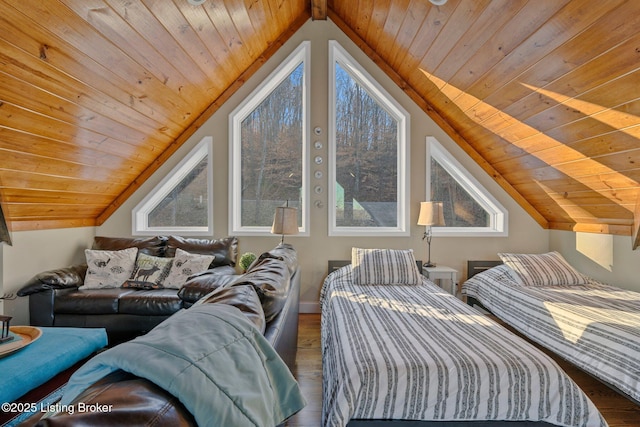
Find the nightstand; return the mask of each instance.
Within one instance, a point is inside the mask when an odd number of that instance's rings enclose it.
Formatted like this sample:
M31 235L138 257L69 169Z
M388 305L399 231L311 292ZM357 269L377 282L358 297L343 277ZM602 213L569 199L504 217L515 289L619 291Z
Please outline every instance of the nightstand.
M423 267L423 273L426 277L432 281L436 281L447 280L450 282L450 291L455 297L457 294L457 277L458 271L450 267L439 265L432 267ZM438 283L441 288L443 286L439 283Z

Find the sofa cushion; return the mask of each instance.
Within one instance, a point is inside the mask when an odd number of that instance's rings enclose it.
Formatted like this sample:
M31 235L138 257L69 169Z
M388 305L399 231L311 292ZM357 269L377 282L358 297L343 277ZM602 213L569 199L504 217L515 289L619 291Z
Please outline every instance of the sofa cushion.
M165 256L171 257L175 257L176 249L179 248L190 253L210 255L215 255L215 259L210 266L210 268L226 265L234 266L236 265L238 250L237 252L238 241L236 237L228 237L221 239L215 239L211 240L207 239L186 238L178 236L169 236L167 240L167 244Z
M262 304L265 316L267 322L271 321L284 307L289 289L291 276L286 262L279 258L265 257L260 257L259 261L253 264L248 272L237 278L233 285L249 284L254 286Z
M136 290L121 296L119 302L119 314L129 314L151 316L171 315L182 308L182 301L177 295L177 290L169 289L156 289L152 290Z
M80 290L66 290L56 292L56 296L54 302L54 313L80 314L114 314L118 313L119 305L119 301L121 297L135 291L136 290L122 288L118 287L119 288Z
M137 257L134 269L129 281L122 286L127 287L136 287L146 289L158 289L164 287L165 280L172 266L173 258L158 257L140 253Z
M80 289L99 289L119 287L130 277L134 269L138 248L129 248L121 250L94 250L86 249L85 254L88 267L84 282Z
M179 291L178 294L185 304L185 308L196 302L203 297L219 287L225 286L235 281L239 276L235 274L235 270L229 266L217 267L195 275L189 278Z
M134 247L138 248L139 252L154 256L165 256L165 246L167 238L163 236L157 236L142 238L123 238L113 237L95 236L92 248L98 250L120 250Z
M214 261L215 255L192 254L177 247L170 270L164 283L165 288L180 289L185 283L190 276L199 273L208 269L210 264Z

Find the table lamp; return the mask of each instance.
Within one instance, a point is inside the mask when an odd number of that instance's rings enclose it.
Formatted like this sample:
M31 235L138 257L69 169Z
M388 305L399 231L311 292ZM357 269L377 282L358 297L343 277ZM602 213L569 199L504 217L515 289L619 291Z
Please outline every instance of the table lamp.
M284 244L284 235L293 235L298 234L299 230L297 222L297 208L293 207L289 207L287 201L287 206L276 207L271 233L274 234L278 234L282 235L281 244Z
M423 264L423 267L433 267L436 265L430 261L430 252L432 233L432 226L444 226L445 224L443 212L443 202L421 202L419 216L417 224L420 225L424 225L428 227L422 238L423 240L426 238L428 246L428 258L427 262Z

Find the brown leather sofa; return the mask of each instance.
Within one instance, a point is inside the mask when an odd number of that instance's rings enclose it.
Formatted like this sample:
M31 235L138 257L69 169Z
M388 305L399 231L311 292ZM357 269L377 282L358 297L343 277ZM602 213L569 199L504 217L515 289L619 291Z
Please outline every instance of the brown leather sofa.
M297 262L297 255L292 246L284 244L264 253L253 263L244 275L232 275L221 273L214 268L192 278L185 286L188 292L182 292L186 299L185 304L228 304L239 308L262 332L293 373L297 347L300 274ZM26 421L20 426L77 426L93 425L197 426L193 417L177 398L150 381L122 371L116 371L95 383L78 397L73 403L81 402L85 405L97 405L110 408L106 414L96 411L78 412L63 412L51 417L39 420L41 414ZM207 295L193 302L196 295L207 290Z
M198 284L192 284L196 290L190 291L166 288L160 289L136 289L119 287L110 289L77 289L84 284L87 263L43 272L33 277L18 292L18 296L29 296L30 324L34 326L95 327L105 328L111 342L120 341L145 333L180 309L187 307L193 302L209 292L206 287L198 288ZM184 238L179 236L156 236L145 238L119 238L96 236L91 249L102 250L120 250L134 247L138 248L138 252L157 257L173 257L178 249L197 254L216 255L209 271L227 275L235 274L238 242L236 237L209 240L205 239ZM188 292L187 305L181 296Z

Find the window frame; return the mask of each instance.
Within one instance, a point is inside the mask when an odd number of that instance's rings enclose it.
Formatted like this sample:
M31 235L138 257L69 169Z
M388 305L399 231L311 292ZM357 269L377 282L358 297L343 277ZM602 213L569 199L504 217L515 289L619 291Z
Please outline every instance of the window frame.
M486 227L450 227L444 226L432 227L432 235L437 236L462 237L508 237L508 211L494 196L449 153L434 136L426 136L426 200L431 200L431 161L432 157L443 167L460 186L464 188L467 192L478 204L482 206L489 215L490 226Z
M410 236L408 203L410 191L409 185L410 167L410 115L395 98L391 95L335 40L329 40L329 114L328 132L329 160L328 164L329 228L328 232L329 236L379 236L383 237L398 236ZM337 204L336 185L336 157L337 153L336 142L336 73L335 68L337 62L384 110L398 122L397 149L397 227L338 227L335 208Z
M230 172L229 189L229 235L260 236L271 235L271 226L243 226L241 209L242 203L241 184L242 180L241 173L241 125L243 120L281 83L301 64L303 65L303 100L302 105L304 110L302 116L302 155L301 222L298 236L309 236L309 169L308 165L310 132L309 128L310 118L310 62L311 58L310 47L310 41L304 41L271 73L265 78L263 82L246 97L229 115L229 168Z
M212 164L213 158L213 137L205 136L147 195L132 209L132 236L144 236L164 234L176 234L184 236L208 236L213 235L213 168ZM148 217L150 213L191 171L196 165L206 158L207 160L207 225L198 227L190 226L158 227L149 227L148 222Z

